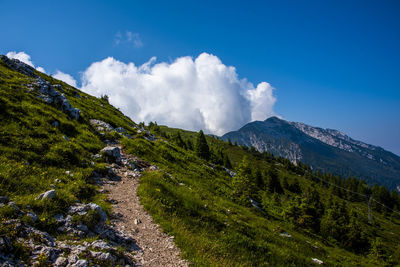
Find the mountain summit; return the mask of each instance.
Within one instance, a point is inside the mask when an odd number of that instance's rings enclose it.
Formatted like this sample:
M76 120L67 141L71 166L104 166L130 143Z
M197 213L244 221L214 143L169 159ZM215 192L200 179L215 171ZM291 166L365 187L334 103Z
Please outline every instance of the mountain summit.
M238 130L227 133L221 137L224 140L230 140L249 147L253 146L256 150L263 152L267 151L277 156L287 158L293 162L303 162L317 169L345 176L357 176L365 179L371 184L376 183L387 186L394 189L400 184L400 157L379 147L364 143L353 139L337 130L320 128L311 126L298 122L290 122L276 117L272 117L262 121L255 121L247 124Z

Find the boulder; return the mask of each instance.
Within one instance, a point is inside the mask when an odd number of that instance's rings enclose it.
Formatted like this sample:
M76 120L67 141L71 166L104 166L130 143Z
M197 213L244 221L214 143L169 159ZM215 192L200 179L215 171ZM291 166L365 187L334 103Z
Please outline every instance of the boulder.
M107 215L102 209L100 206L94 203L91 203L87 204L90 209L93 210L97 211L100 216L100 219L99 224L104 224L107 220Z
M103 250L107 250L111 248L111 246L106 242L102 240L97 240L91 243L91 247L95 248L96 249Z
M54 265L55 266L65 266L69 263L68 262L67 258L63 257L58 257L55 262Z
M118 147L108 146L101 150L101 153L106 156L110 156L118 160L121 158L120 149Z
M81 260L76 261L74 265L76 267L88 267L89 265L88 266L88 261L86 260L81 259Z
M103 131L110 132L114 130L114 128L109 124L103 121L95 119L91 119L89 122L99 131Z
M53 199L55 197L56 191L57 190L52 189L54 190L50 190L39 195L36 199L36 200L47 199Z

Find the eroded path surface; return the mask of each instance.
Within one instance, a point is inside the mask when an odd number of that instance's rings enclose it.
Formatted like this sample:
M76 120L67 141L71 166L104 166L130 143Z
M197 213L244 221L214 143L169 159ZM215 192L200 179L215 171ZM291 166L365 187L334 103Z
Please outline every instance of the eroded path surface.
M111 164L111 171L116 174L116 179L109 180L103 185L105 190L109 191L109 200L113 205L113 212L115 215L111 222L116 229L129 235L135 240L140 249L134 256L138 266L188 266L188 262L180 258L180 251L173 242L173 237L163 233L160 227L154 222L152 218L144 209L140 202L137 192L141 171L154 169L156 168L130 155L126 154L120 145L114 145L120 148L122 164ZM129 162L133 162L134 166L129 164Z

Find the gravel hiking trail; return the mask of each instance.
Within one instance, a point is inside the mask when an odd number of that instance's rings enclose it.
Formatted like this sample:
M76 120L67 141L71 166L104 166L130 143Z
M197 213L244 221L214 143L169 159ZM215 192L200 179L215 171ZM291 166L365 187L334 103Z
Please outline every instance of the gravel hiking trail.
M116 229L132 237L140 248L133 256L135 259L137 266L170 266L172 267L189 266L188 262L180 257L180 251L174 243L174 237L168 235L162 231L161 227L156 224L148 213L144 209L137 194L139 183L139 179L143 170L154 170L155 167L125 152L120 145L115 145L120 148L121 156L121 160L126 163L127 161L134 162L136 169L129 168L129 164L111 164L111 172L115 173L114 179L106 181L103 185L104 190L108 193L108 200L112 205L112 211L114 215L110 222Z

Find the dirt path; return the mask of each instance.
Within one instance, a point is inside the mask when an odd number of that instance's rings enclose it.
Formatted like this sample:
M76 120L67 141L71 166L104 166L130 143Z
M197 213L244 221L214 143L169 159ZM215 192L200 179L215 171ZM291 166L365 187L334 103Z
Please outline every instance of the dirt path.
M122 164L119 165L113 164L112 169L120 179L114 179L115 181L110 181L104 184L104 189L109 191L109 199L113 206L113 213L118 215L116 219L112 219L111 222L115 228L129 235L136 240L137 245L141 248L134 257L138 266L188 266L188 263L180 258L180 251L173 242L173 238L162 232L161 228L155 223L150 215L146 212L141 204L137 195L137 191L139 183L140 172L127 167ZM141 170L152 168L147 164L137 159L130 155L128 155L117 145L121 150L121 157L122 161L131 160L136 160L136 167L139 166Z

